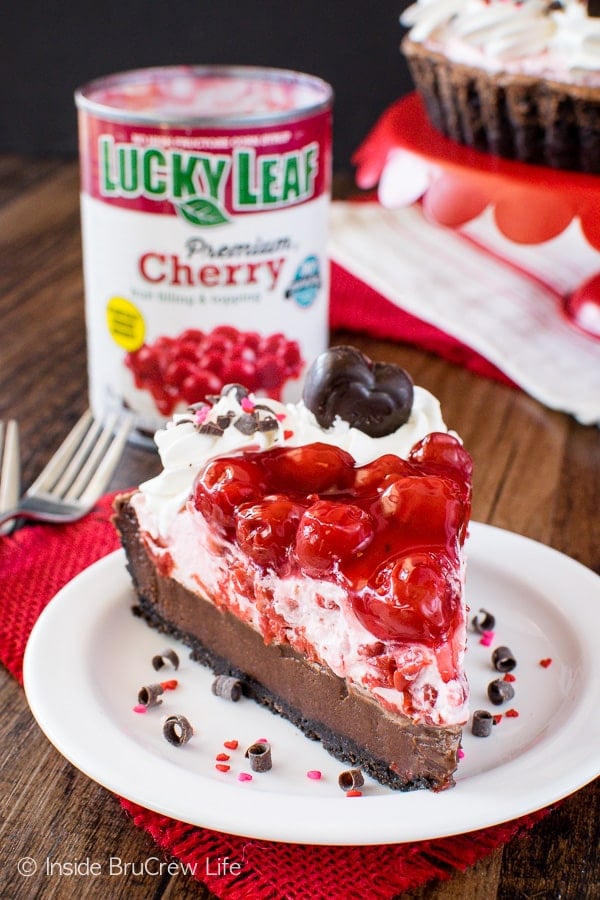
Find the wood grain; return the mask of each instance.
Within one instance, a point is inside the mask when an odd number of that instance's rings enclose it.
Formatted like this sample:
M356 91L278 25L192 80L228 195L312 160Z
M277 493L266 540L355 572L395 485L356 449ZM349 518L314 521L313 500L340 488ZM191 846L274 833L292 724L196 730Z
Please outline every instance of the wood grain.
M86 346L78 203L78 172L76 163L0 157L0 311L2 326L0 365L0 418L16 417L21 423L24 483L31 481L87 404ZM474 518L527 535L566 553L600 572L600 441L597 429L583 427L568 417L548 410L517 390L481 378L416 349L360 335L337 333L332 340L357 344L374 358L401 362L421 384L439 395L448 425L459 431L475 460ZM213 898L212 893L184 874L106 874L111 856L139 869L148 858L162 858L151 838L133 826L112 795L73 768L48 742L31 717L22 689L4 671L0 672L0 737L2 749L0 848L0 897L62 899L84 895L88 898ZM467 871L403 895L410 900L598 900L600 894L600 784L595 781L558 805L541 823ZM129 445L111 486L125 489L159 470L155 454ZM68 876L44 871L45 864L85 861L101 863L103 871L98 877ZM25 855L38 861L39 870L29 878L18 875L16 862Z

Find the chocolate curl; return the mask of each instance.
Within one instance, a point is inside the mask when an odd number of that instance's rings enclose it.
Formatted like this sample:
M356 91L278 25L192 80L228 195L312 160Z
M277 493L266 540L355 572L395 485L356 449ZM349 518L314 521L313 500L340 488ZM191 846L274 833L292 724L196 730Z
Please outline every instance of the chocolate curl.
M175 670L177 670L179 666L179 659L177 653L169 648L156 655L152 659L152 664L154 669L158 671L161 668L168 662L172 665Z
M222 675L218 675L214 680L212 684L212 691L215 695L234 702L238 702L242 695L242 684L239 680L232 676Z
M341 789L346 792L350 790L354 790L363 786L364 782L364 778L360 769L349 769L351 770L346 770L341 773L338 778L338 783Z
M472 724L472 735L479 737L488 737L491 733L493 725L493 716L487 710L477 710L473 713Z
M152 684L150 685L141 687L138 693L138 703L148 708L160 705L162 701L159 696L163 694L164 690L161 684Z
M513 698L515 694L514 689L511 684L501 679L496 679L488 684L487 692L489 700L495 705L499 705Z
M245 752L245 756L249 761L251 769L256 772L264 772L272 769L271 749L268 743L257 742L249 747Z
M194 731L188 719L182 715L171 715L164 720L163 727L163 735L168 742L175 746L181 746L187 743L193 735Z
M516 659L509 648L505 646L500 646L493 651L492 658L492 664L496 670L504 673L512 671L517 665Z

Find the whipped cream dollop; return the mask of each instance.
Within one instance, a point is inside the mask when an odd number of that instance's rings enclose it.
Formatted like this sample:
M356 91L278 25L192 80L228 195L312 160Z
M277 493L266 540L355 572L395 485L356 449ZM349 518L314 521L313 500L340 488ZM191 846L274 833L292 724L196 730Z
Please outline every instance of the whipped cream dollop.
M401 24L410 28L410 40L441 52L453 62L482 67L491 72L502 71L595 85L600 84L600 18L589 16L585 0L468 0L417 0L400 17Z
M415 385L413 406L407 422L391 434L380 437L371 437L337 417L330 428L321 428L313 414L302 401L295 404L284 404L276 401L259 399L240 391L239 386L229 386L213 404L204 404L185 413L175 415L154 437L164 470L158 476L141 484L139 490L144 495L146 512L150 514L152 521L143 523L153 535L165 535L190 496L196 476L202 467L212 458L246 450L264 451L276 446L296 447L315 442L321 442L337 446L350 453L358 465L364 465L387 453L406 458L414 444L432 432L447 432L438 400L424 388Z

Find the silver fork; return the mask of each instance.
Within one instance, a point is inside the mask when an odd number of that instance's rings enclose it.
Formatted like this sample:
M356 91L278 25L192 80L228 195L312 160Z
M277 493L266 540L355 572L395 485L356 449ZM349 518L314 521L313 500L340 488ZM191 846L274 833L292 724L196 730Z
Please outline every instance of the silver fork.
M20 491L20 464L18 423L14 420L9 420L6 424L0 420L0 513L14 506L18 499ZM10 532L13 525L9 522L0 527L0 535Z
M18 518L55 523L74 521L82 517L91 509L106 487L120 458L132 424L131 417L120 417L115 413L101 423L94 419L89 409L76 424L39 476L13 507L0 513L0 524Z

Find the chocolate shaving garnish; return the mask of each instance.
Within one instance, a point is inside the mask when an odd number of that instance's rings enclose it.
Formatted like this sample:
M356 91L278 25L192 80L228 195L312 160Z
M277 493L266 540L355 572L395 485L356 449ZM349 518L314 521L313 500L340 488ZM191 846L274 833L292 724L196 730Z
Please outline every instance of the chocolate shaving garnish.
M160 705L163 700L159 697L165 692L161 684L152 684L147 686L143 686L138 692L138 703L149 708Z
M248 435L254 434L258 429L258 424L257 419L253 413L244 413L234 421L234 427L243 434Z
M495 705L499 705L513 698L515 693L513 686L508 682L501 679L496 679L488 684L487 692L489 700Z
M156 655L152 659L152 664L154 669L158 671L161 668L169 661L175 670L177 670L179 666L179 659L177 654L173 649L167 648L167 649Z
M233 392L236 400L239 404L245 398L249 396L249 390L243 385L236 383L230 383L222 387L220 397L215 398L217 399L228 396Z
M193 735L193 729L190 723L186 717L182 715L171 715L163 722L163 735L169 743L175 746L179 746L183 745L189 741Z
M246 751L245 756L249 761L251 769L256 772L263 772L272 769L271 749L269 743L258 742L251 745Z
M364 782L364 777L362 771L359 769L354 768L341 772L338 778L338 783L342 790L347 791L357 789L363 786Z
M516 667L517 663L510 649L505 646L500 646L495 649L492 654L492 663L495 669L501 672L510 672Z
M307 373L303 393L303 401L323 428L331 428L337 416L352 426L372 437L379 437L391 434L408 421L412 409L414 393L412 379L401 367L392 364L373 362L353 346L332 347L323 353L315 360Z
M273 410L268 406L261 404L256 404L254 408L254 414L257 420L257 430L261 432L276 431L279 427L279 423Z
M229 411L226 415L219 415L216 420L217 425L224 431L230 425L232 420L235 416L235 414L233 411Z
M485 710L477 710L473 713L472 722L472 734L478 737L487 737L491 735L493 724L493 717L491 713Z
M215 422L208 421L198 426L198 433L216 436L222 436L225 430Z
M495 626L495 617L490 613L484 609L480 609L478 614L472 618L472 627L477 633L482 634L487 631L492 631Z
M218 675L214 680L212 684L212 691L215 695L229 700L233 702L238 702L242 695L242 682L238 679L232 676L222 675Z

